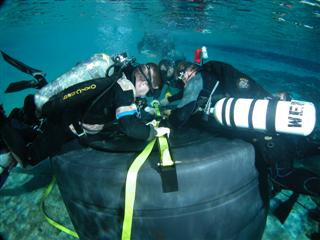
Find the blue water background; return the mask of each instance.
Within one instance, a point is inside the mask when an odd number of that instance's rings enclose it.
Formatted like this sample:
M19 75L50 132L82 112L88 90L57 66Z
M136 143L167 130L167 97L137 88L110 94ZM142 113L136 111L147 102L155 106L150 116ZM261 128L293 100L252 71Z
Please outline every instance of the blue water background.
M229 62L251 76L272 92L283 90L291 92L295 98L312 101L317 104L320 100L318 87L320 82L320 0L300 1L292 1L218 0L214 1L188 0L129 0L107 1L99 0L65 1L59 0L35 1L1 0L0 13L0 49L33 67L45 71L48 80L52 81L80 61L88 58L96 52L105 52L111 55L125 51L131 56L135 56L139 62L160 61L161 55L151 56L138 53L137 44L146 32L174 42L177 50L182 52L191 61L195 49L205 45L208 49L210 59ZM24 97L35 90L26 90L18 93L4 94L3 92L10 82L31 79L28 75L20 72L0 59L0 101L8 111L16 106L21 106Z

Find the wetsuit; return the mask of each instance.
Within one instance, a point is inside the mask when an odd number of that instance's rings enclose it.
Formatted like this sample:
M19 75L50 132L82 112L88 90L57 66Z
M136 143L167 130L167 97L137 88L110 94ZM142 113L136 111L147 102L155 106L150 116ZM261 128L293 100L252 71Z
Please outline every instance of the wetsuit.
M56 115L52 115L46 119L46 124L42 127L42 132L38 134L30 140L29 136L25 136L20 129L12 125L12 119L5 119L1 125L1 133L3 138L11 151L15 153L25 165L27 164L34 165L48 157L57 153L63 144L77 137L80 133L93 134L97 134L107 129L111 122L117 122L117 129L128 136L136 139L147 140L155 137L156 132L152 126L147 126L136 117L137 108L134 102L134 88L131 82L122 76L111 88L97 103L91 106L91 102L87 103L85 102L74 108L65 110ZM14 120L22 124L21 119L15 118Z
M202 125L207 129L215 133L219 133L224 136L240 138L252 143L255 147L258 157L262 158L270 170L271 176L275 183L281 188L289 189L299 193L320 196L320 180L319 176L305 169L297 169L293 168L293 164L294 160L304 157L319 154L318 145L309 143L307 138L274 134L268 135L249 130L227 129L221 126L213 117L209 117L206 122L202 121ZM195 118L195 123L199 124L201 117L201 113L194 115L199 108L204 108L215 85L219 80L219 84L212 98L212 106L214 106L215 102L224 97L255 98L273 98L273 96L252 79L248 76L242 73L230 65L222 62L210 61L202 66L194 77L187 82L180 102L177 109L170 116L170 123L175 127L181 127L188 122L191 123L190 118Z
M216 61L210 61L199 68L196 75L188 81L183 90L175 95L171 96L168 100L169 102L180 99L180 103L178 105L176 110L171 113L170 120L171 124L175 127L183 126L194 113L201 107L203 108L207 102L210 95L215 85L219 80L219 84L211 100L213 106L216 101L227 96L249 98L258 98L271 97L273 96L264 89L251 78L228 64Z

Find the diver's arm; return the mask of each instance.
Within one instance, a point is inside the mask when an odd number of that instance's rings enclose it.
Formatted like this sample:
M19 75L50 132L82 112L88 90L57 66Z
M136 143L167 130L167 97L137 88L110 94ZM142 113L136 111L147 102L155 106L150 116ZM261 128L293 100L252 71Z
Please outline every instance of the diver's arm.
M149 140L153 139L156 135L156 131L152 126L148 125L146 125L139 119L134 115L130 115L132 116L125 116L119 119L119 122L120 130L128 136L136 139L145 140Z
M154 138L156 134L156 130L152 126L148 126L144 124L141 120L137 118L136 113L137 115L137 108L134 102L134 88L132 84L129 80L125 79L119 79L114 89L115 93L115 97L116 117L119 123L120 130L128 136L136 139L147 140Z

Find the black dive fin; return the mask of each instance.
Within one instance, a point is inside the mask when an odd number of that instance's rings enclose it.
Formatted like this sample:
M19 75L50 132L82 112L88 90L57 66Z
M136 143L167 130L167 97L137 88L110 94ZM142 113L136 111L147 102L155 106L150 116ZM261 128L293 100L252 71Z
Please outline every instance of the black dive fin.
M39 89L46 85L48 83L46 79L45 78L45 73L37 69L31 67L11 57L7 54L2 51L1 50L2 57L3 55L4 60L19 70L34 77L36 79L34 80L26 80L13 83L10 84L5 91L5 93L8 93L20 91L29 88L34 88Z
M277 217L279 221L283 224L286 220L290 213L293 207L293 206L297 200L299 196L299 194L294 192L287 200L283 202L273 211L273 215Z
M23 72L32 76L39 75L40 75L44 76L45 74L41 71L33 68L11 57L7 54L2 51L1 52L1 53L5 61L6 61L13 66L19 70Z
M28 88L34 88L37 83L35 80L25 80L21 81L12 83L11 82L5 91L5 93L17 92Z

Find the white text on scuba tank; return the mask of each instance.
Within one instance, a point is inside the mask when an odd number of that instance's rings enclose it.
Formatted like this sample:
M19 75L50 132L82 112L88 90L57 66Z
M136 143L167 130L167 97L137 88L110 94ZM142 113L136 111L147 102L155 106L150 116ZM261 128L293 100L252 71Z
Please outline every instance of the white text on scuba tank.
M303 115L304 104L300 102L292 101L291 100L291 105L289 109L288 122L288 127L302 127L302 123L301 125L302 120L301 118Z
M63 96L63 100L65 100L72 97L76 95L78 95L89 90L97 89L96 88L96 84L92 84L89 86L87 86L83 88L80 88L76 90L66 94Z

